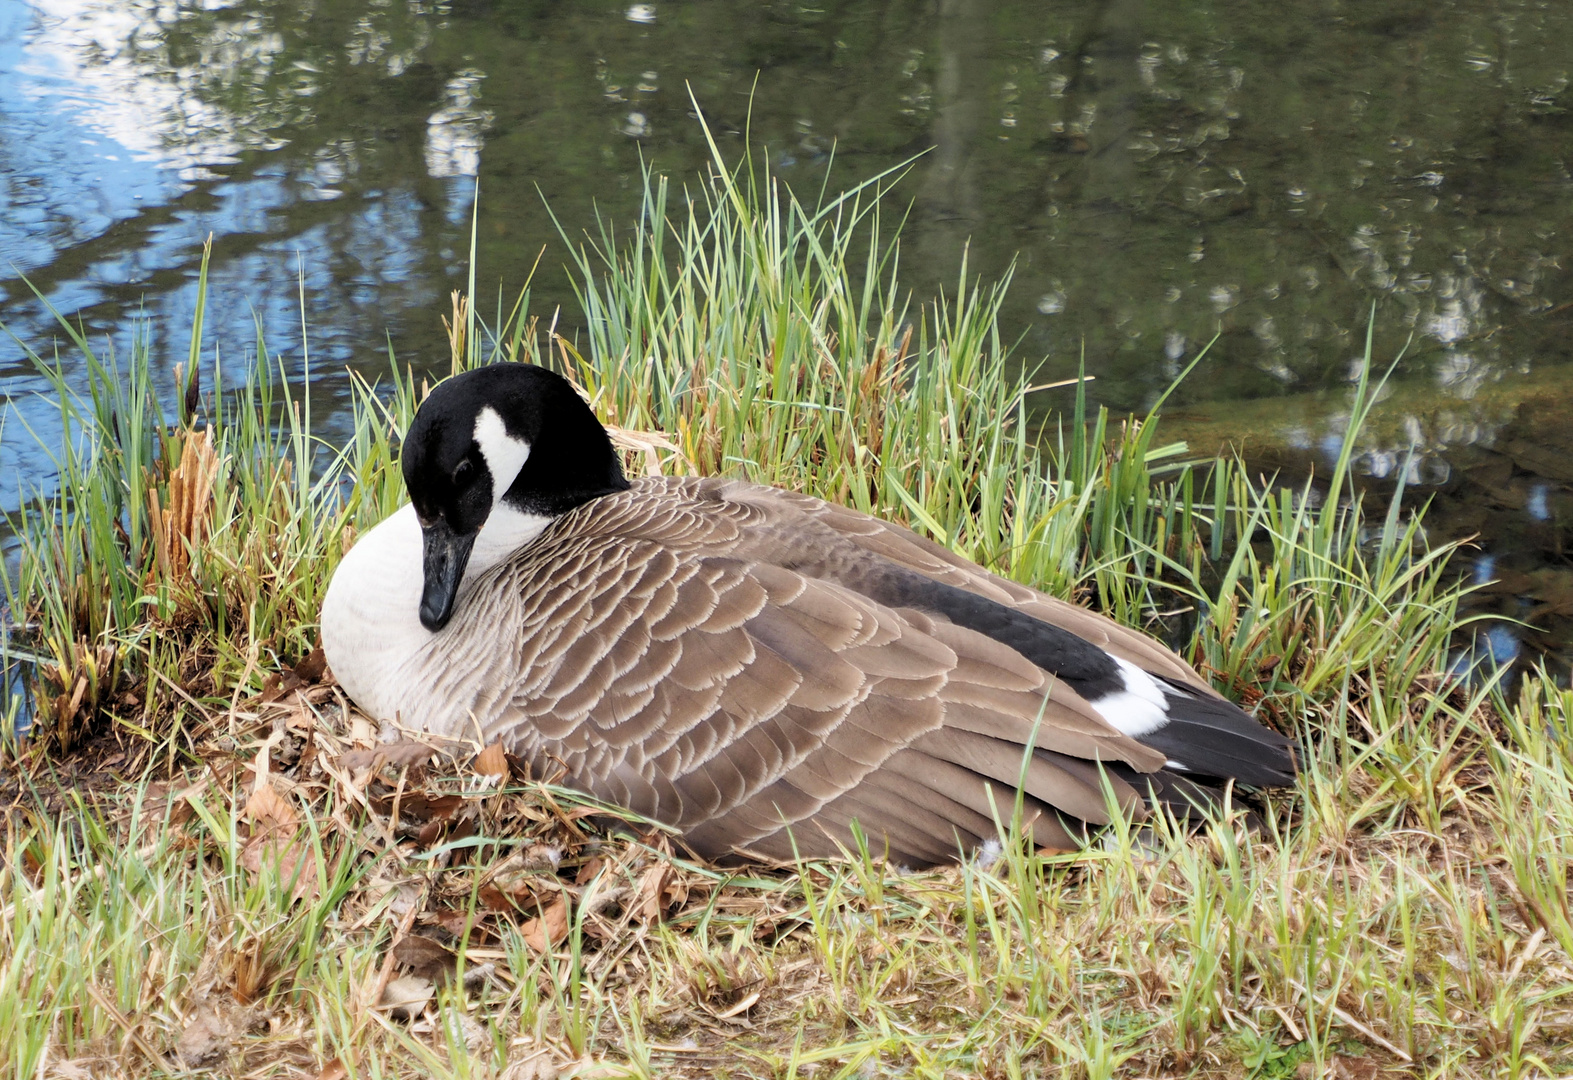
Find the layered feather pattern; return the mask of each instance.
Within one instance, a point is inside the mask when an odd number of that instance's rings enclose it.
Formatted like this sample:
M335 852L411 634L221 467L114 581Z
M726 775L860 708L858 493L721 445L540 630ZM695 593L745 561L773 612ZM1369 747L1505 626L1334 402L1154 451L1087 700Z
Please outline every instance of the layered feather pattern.
M733 480L656 478L586 502L551 522L534 541L463 586L449 626L396 657L377 659L371 633L357 656L329 654L342 680L378 680L378 712L447 737L501 743L545 774L565 770L565 783L675 827L704 856L817 857L854 845L853 822L896 862L916 866L952 859L996 834L996 820L1009 817L1021 782L1027 827L1040 845L1072 848L1082 824L1108 821L1107 789L1132 814L1144 806L1142 776L1178 768L1196 775L1284 783L1295 769L1288 743L1222 700L1175 655L1144 635L985 571L903 528L805 496ZM1169 713L1203 732L1193 761L1172 744L1180 727L1134 739L1096 707L1122 676L1112 657L1150 674ZM1068 657L1065 677L1056 674L1049 644ZM1195 785L1160 781L1156 789L1193 791Z

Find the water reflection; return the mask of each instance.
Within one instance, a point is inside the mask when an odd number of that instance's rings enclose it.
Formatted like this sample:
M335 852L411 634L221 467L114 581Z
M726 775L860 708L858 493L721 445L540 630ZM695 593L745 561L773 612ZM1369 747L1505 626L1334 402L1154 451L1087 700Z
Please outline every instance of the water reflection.
M1573 392L1568 368L1548 367L1515 376L1483 381L1466 400L1437 396L1433 381L1413 377L1389 383L1354 448L1350 471L1378 521L1400 488L1409 504L1428 503L1427 528L1431 538L1470 540L1456 568L1476 590L1465 605L1465 613L1484 618L1473 631L1484 638L1460 656L1466 665L1512 657L1521 665L1546 663L1558 675L1573 673L1573 430L1568 428L1566 404ZM1229 403L1192 406L1166 414L1164 438L1181 437L1203 452L1226 444L1243 453L1262 475L1298 487L1315 464L1326 477L1343 444L1348 422L1348 390L1289 396L1248 409Z
M1292 402L1342 386L1377 304L1379 356L1409 348L1400 374L1425 397L1403 424L1363 449L1359 466L1373 484L1404 480L1446 492L1477 491L1494 516L1525 523L1502 540L1506 568L1556 570L1561 549L1531 530L1556 532L1569 481L1556 423L1522 407L1573 347L1568 237L1573 234L1573 7L1518 0L1461 0L1442 9L1393 0L1340 9L1293 4L1268 18L1245 0L1198 6L1122 0L856 0L826 8L790 3L424 0L0 0L0 254L92 335L124 351L136 326L145 326L164 372L183 356L201 242L216 235L209 345L237 372L259 324L291 372L304 366L303 304L313 368L381 369L388 345L421 367L444 362L446 294L467 279L472 199L480 182L479 279L487 294L517 289L545 245L536 310L573 304L546 199L569 231L632 215L642 162L685 180L701 170L710 150L691 114L697 98L727 153L740 157L745 130L769 151L759 157L806 195L818 190L834 150L837 185L925 152L898 194L913 201L903 248L907 280L920 298L954 286L965 250L970 272L997 277L1017 258L1006 332L1054 378L1086 361L1107 404L1141 409L1216 335L1207 369L1182 390L1181 401L1231 400L1227 426L1303 459L1337 437L1335 407L1297 411ZM0 343L0 379L14 400L0 436L0 476L43 482L48 468L18 418L48 428L20 348ZM24 284L0 279L0 316L27 344L48 352L57 331ZM320 414L331 414L338 381L322 385Z

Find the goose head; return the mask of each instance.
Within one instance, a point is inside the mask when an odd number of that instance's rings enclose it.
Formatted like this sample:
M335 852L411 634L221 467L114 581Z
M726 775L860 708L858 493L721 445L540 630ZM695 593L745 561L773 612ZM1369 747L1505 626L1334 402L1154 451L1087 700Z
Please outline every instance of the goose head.
M542 367L520 363L501 363L461 373L437 385L422 403L404 441L401 454L402 473L423 536L423 586L418 618L426 629L436 633L448 624L468 568L472 578L533 539L549 522L589 500L628 488L617 453L604 429L568 380Z

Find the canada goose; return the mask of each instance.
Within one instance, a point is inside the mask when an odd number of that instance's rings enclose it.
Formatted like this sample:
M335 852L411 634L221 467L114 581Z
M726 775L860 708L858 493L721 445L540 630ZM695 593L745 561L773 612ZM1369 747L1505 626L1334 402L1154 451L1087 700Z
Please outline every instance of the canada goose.
M1218 695L1172 651L1109 619L992 574L903 527L787 490L720 478L625 478L611 439L566 379L531 364L500 364L460 374L438 385L421 406L402 446L402 468L411 502L357 541L334 574L322 608L322 644L340 684L369 715L461 741L499 742L544 772L565 767L567 784L677 828L700 855L787 859L852 849L852 822L894 862L915 867L950 860L995 836L998 817L1009 818L1021 777L1026 820L1037 844L1070 850L1085 823L1108 823L1105 782L1129 813L1142 814L1145 793L1180 804L1225 780L1261 787L1292 783L1296 766L1291 744Z

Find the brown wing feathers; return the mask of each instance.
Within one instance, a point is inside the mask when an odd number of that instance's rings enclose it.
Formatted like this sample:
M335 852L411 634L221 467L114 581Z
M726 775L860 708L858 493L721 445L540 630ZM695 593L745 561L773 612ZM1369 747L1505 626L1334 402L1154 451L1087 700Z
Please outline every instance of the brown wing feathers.
M572 511L480 585L462 615L475 656L453 648L441 656L443 687L503 687L507 694L472 691L477 726L543 767L566 764L569 784L682 829L693 848L710 857L740 851L777 858L830 854L851 843L853 822L895 860L917 866L952 858L995 834L995 814L1009 815L1021 779L1028 827L1040 844L1070 848L1079 822L1107 822L1106 786L1129 812L1141 812L1139 786L1101 770L1095 762L1118 762L1129 779L1164 767L1165 755L1120 733L1067 685L1002 642L928 611L886 605L835 579L887 564L1040 618L1054 617L1160 674L1205 693L1194 673L1160 647L1089 614L1009 584L902 530L789 493L714 480L645 481ZM817 550L781 540L784 521ZM1036 730L1036 753L1024 752Z
M764 501L778 496L791 502L797 512L815 515L859 547L927 577L1019 609L1043 621L1061 628L1149 671L1211 695L1216 692L1180 658L1144 634L1129 629L1085 609L992 574L942 546L900 526L832 504L775 488L754 488Z

